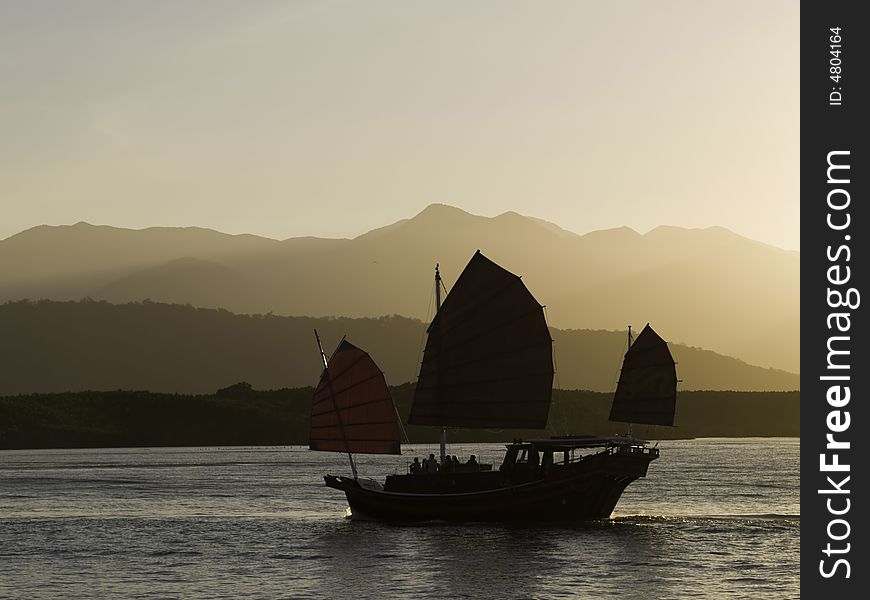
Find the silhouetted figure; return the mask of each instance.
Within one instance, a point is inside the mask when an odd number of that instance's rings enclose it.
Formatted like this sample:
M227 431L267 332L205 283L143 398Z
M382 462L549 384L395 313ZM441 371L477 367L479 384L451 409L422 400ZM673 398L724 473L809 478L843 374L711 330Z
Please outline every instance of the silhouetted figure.
M533 448L529 454L529 463L532 468L537 468L539 465L539 454L537 450Z
M457 456L453 455L451 459L452 466L454 471L458 471L460 467L460 464Z
M518 451L515 446L509 446L504 458L503 462L498 469L502 472L508 472L513 470L515 463L517 459Z
M440 466L441 472L453 472L455 469L451 458L449 455L445 455L444 460Z
M549 473L550 469L553 465L554 459L552 451L547 451L543 453L543 456L541 470L544 475Z
M465 464L468 470L475 471L479 471L480 467L479 463L477 462L476 455L472 454L468 460Z
M430 453L429 458L425 461L426 465L425 469L426 473L431 474L437 474L439 470L439 466L437 461L433 453Z
M418 475L422 473L423 469L418 457L415 457L409 468L411 475Z

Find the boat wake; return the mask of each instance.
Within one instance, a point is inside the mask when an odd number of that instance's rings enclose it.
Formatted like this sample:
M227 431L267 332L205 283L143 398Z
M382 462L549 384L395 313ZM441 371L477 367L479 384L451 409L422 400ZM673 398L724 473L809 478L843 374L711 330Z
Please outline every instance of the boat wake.
M697 515L622 515L606 519L578 521L525 522L495 523L488 521L471 521L459 523L439 519L411 522L393 522L392 525L403 527L430 527L434 526L455 527L473 527L545 528L562 528L595 530L605 528L643 527L648 526L699 529L715 531L739 528L750 529L763 529L772 528L791 529L800 527L800 514L765 513L761 514ZM353 514L348 506L345 516L348 520L363 522L384 522L381 520L358 512Z
M754 530L758 531L775 529L788 530L800 528L800 514L765 513L761 514L698 515L684 515L680 516L672 515L635 515L615 517L609 520L611 525L619 527L642 527L646 526L661 527L669 527L709 532L723 532L738 529L749 531Z
M727 521L800 521L800 514L790 514L766 513L764 514L696 515L622 515L609 520L613 522L620 522L639 523L648 522L653 523L660 522L664 523L675 522L708 521L714 521L718 520Z

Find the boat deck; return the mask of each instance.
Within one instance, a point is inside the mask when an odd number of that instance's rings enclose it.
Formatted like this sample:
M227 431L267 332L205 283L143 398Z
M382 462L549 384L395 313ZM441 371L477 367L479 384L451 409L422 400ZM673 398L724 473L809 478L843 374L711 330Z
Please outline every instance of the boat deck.
M583 473L589 473L604 469L612 473L641 477L646 474L646 465L658 457L658 449L634 445L608 445L597 452L583 456L571 456L566 460L554 462L552 453L584 447L593 447L568 444L540 445L531 441L509 445L521 449L531 443L541 449L543 455L550 454L539 464L532 462L506 462L497 470L490 471L425 473L387 476L383 489L387 492L433 494L466 493L512 487L542 480L556 481L571 478ZM544 440L549 442L558 440Z

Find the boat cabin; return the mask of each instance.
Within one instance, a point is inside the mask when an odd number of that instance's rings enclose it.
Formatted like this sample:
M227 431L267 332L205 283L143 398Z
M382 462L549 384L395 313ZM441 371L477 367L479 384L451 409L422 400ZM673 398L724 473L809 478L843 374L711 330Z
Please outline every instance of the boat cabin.
M502 473L517 474L526 471L540 471L545 474L555 467L563 466L567 467L578 462L591 455L621 453L647 453L653 458L658 457L658 448L647 448L644 441L629 437L617 436L604 437L582 436L566 436L560 437L520 440L507 444L505 458L499 469ZM593 452L583 452L590 449Z

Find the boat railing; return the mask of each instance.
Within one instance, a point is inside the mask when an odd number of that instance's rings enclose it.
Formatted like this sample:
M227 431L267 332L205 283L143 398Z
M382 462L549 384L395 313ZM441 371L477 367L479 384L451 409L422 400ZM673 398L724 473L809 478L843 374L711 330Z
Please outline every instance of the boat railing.
M658 448L652 447L648 447L638 444L633 444L631 445L617 445L608 447L608 451L612 453L635 454L647 454L654 457L659 457L659 452Z
M647 454L653 457L659 457L659 448L649 447L639 444L615 444L605 446L597 452L586 454L572 454L566 464L565 460L554 460L553 462L556 466L563 465L571 465L582 461L590 457L597 456L602 454L611 455L619 453L626 454Z

